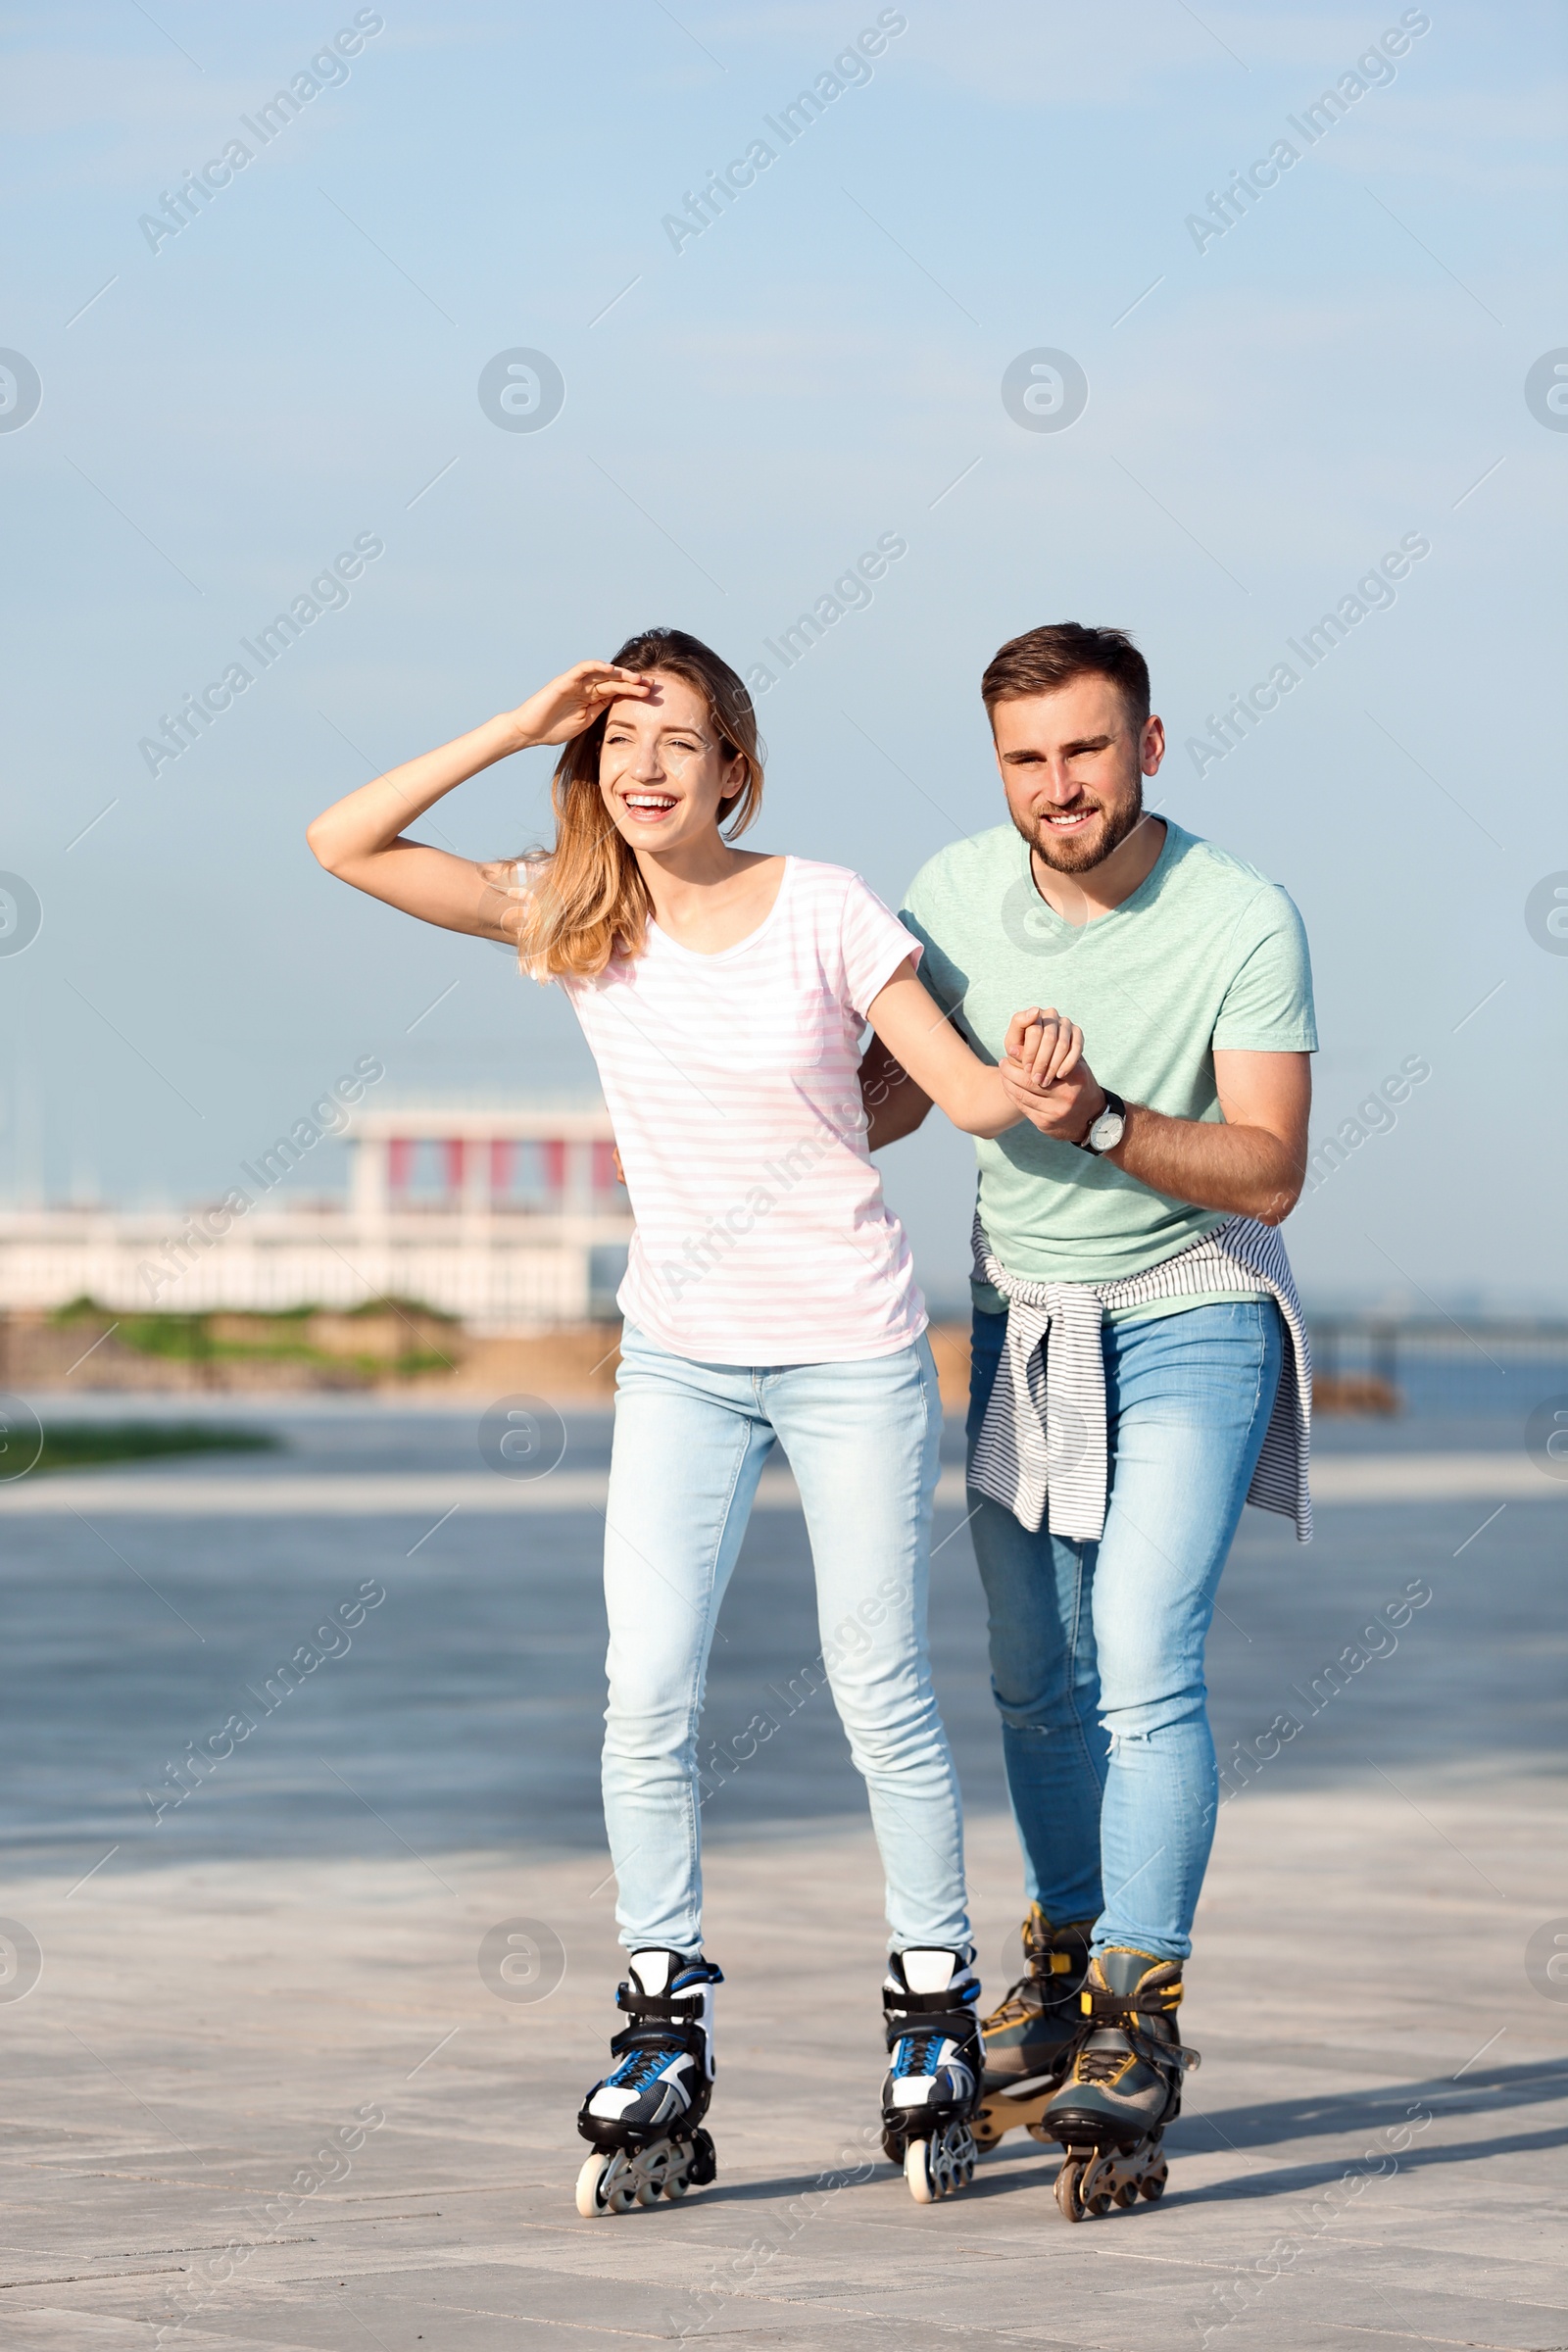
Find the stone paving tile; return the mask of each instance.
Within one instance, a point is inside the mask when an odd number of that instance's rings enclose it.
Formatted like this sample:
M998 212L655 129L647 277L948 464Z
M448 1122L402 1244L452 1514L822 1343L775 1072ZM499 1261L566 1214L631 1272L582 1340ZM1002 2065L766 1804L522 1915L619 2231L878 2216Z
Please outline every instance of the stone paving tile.
M1204 2053L1161 2205L1069 2229L1050 2195L1054 2156L1017 2134L985 2161L971 2192L925 2212L887 2167L858 2177L880 2071L875 2013L877 1893L866 1833L843 1828L712 1850L712 1943L725 1954L716 2189L678 2208L582 2224L570 2208L576 2100L598 2063L617 1963L594 1856L440 1856L440 1884L416 1863L234 1862L99 1880L66 1905L62 1882L10 1883L5 1907L40 1923L50 1973L29 2000L0 2009L9 2092L1 2132L0 2339L42 2348L153 2343L158 2324L190 2313L172 2341L211 2352L245 2346L489 2352L491 2344L704 2340L807 2349L952 2340L1121 2352L1206 2341L1230 2352L1453 2341L1535 2352L1568 2342L1563 2227L1568 2077L1559 2010L1530 1994L1519 1960L1527 1927L1551 1914L1552 1790L1530 1782L1476 1796L1426 1781L1416 1820L1396 1790L1251 1791L1224 1811L1184 2027ZM518 1912L555 1921L569 1953L566 1979L548 2001L510 2007L485 1990L474 1958L486 1926ZM970 1841L983 1946L998 1980L1017 1898L1007 1824L980 1816ZM345 2178L266 2220L263 2209L338 2121L372 2101L386 2112ZM1322 2197L1413 2106L1431 2118L1389 2173L1329 2208ZM249 2238L230 2283L205 2297L190 2285L205 2251ZM1239 2289L1283 2242L1292 2250L1281 2276ZM1464 1857L1469 1847L1506 1891L1500 1904Z
M1331 1510L1311 1555L1249 1513L1209 1651L1222 1756L1298 1697L1301 1734L1222 1807L1182 2027L1205 2057L1171 2138L1172 2187L1162 2203L1070 2229L1050 2194L1054 2156L1014 2135L951 2205L916 2210L889 2168L860 2172L880 2077L880 1893L859 1792L828 1715L779 1698L817 1642L798 1522L773 1512L749 1537L709 1685L712 1736L738 1731L768 1690L789 1719L707 1807L710 1947L721 1961L718 2185L681 2207L585 2225L572 2210L577 2100L602 2064L619 1961L594 1785L602 1653L590 1522L516 1541L454 1523L407 1563L384 1525L110 1526L113 1540L20 1528L0 1564L0 1827L16 1839L0 1909L38 1934L45 1973L26 2000L0 2001L0 2340L42 2352L171 2344L197 2352L466 2352L679 2341L862 2352L952 2342L1108 2352L1368 2352L1379 2344L1568 2347L1568 2009L1532 1989L1522 1962L1530 1932L1568 1910L1562 1880L1560 1554L1556 1512L1514 1502L1480 1534L1480 1506ZM993 1992L1017 1969L1018 1866L1000 1792L972 1566L960 1537L935 1562L936 1665L971 1809L970 1859L982 1967ZM316 1606L374 1573L390 1592L363 1640L191 1802L153 1828L138 1787L170 1747L227 1714L230 1682L285 1654ZM488 1928L520 1915L560 1936L567 1971L547 2001L504 2004L481 1983L475 1955ZM1302 1693L1369 1609L1417 1576L1435 1591L1398 1643L1319 1709ZM370 2102L385 2113L344 2178L276 2204L325 2135ZM124 1568L129 1560L201 1628L202 1645ZM1425 2120L1381 2177L1368 2174L1413 2112ZM204 2286L202 2264L233 2241L233 2278Z

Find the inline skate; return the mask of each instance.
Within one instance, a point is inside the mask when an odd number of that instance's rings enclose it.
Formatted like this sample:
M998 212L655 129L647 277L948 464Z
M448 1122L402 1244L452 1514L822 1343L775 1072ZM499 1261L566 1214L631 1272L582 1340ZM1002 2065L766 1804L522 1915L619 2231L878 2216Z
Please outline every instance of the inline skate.
M1060 2141L1065 2155L1054 2187L1059 2209L1072 2223L1163 2194L1169 2167L1161 2146L1164 2127L1180 2113L1182 2076L1199 2065L1199 2052L1181 2045L1173 2020L1182 1996L1182 1962L1113 1946L1092 1958L1080 1996L1081 2020L1065 2078L1045 2107L1036 2134Z
M612 2038L612 2069L591 2089L578 2115L577 2129L593 2147L576 2182L576 2209L585 2218L651 2205L662 2195L674 2200L716 2179L714 2143L703 2125L714 2078L712 1988L723 1980L720 1970L702 1957L652 1946L631 1953L627 1979L617 1987L616 2004L632 2021Z
M1088 1967L1091 1921L1073 1923L1054 1929L1039 1905L1034 1904L1021 1930L1027 1971L981 2025L984 2065L981 2102L972 2127L978 2148L991 2148L1010 2130L1024 2128L1041 2138L1040 2122L1049 2101L1061 2082L1073 2053L1079 2022L1079 1996Z
M883 2085L883 2150L902 2169L914 2201L929 2204L966 2184L972 2176L976 2148L971 2127L979 2090L982 2064L976 2011L980 1988L969 1949L916 1947L892 1955L882 1993L891 2065Z

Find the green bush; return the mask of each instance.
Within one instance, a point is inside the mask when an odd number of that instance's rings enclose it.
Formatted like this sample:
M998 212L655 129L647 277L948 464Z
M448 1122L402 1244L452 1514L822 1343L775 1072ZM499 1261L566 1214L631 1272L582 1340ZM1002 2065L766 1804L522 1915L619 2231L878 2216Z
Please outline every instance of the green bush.
M35 1466L45 1471L193 1452L278 1450L282 1440L264 1431L200 1422L132 1421L59 1423L45 1428L42 1451Z

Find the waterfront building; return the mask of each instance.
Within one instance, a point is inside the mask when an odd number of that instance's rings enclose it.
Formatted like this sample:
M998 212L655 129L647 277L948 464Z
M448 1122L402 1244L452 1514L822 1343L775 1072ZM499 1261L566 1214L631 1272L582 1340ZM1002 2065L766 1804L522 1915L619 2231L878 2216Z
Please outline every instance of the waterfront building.
M344 1138L353 1155L347 1194L326 1198L303 1193L312 1170L286 1137L238 1169L226 1195L185 1211L64 1207L0 1209L0 1308L48 1312L85 1296L118 1312L282 1311L308 1304L346 1310L382 1297L420 1300L482 1333L525 1332L610 1312L633 1227L626 1197L615 1179L609 1114L600 1101L367 1105L353 1112Z

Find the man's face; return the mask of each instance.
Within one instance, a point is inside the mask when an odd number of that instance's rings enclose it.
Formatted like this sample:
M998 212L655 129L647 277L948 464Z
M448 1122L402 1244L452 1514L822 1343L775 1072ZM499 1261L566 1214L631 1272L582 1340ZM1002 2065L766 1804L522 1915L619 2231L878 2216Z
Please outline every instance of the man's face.
M1162 722L1153 716L1140 728L1130 715L1120 688L1107 677L1089 673L1053 692L997 703L993 712L996 753L1012 821L1045 864L1064 873L1082 872L1102 863L1136 827L1143 813L1142 776L1155 774L1165 752Z

